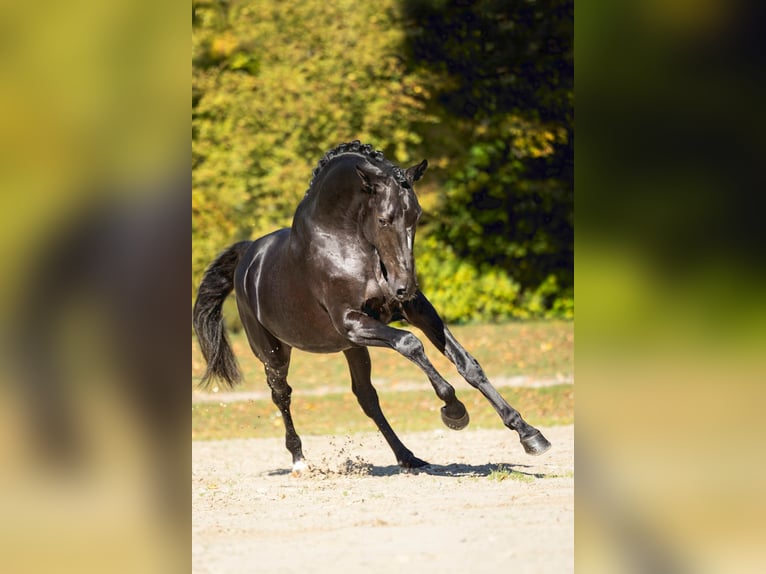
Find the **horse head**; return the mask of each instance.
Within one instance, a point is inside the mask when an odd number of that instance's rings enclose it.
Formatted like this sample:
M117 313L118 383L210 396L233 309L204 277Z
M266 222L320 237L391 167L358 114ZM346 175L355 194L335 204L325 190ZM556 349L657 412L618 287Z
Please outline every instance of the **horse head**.
M363 213L362 231L365 237L373 246L379 260L379 281L387 286L391 296L400 301L411 299L418 290L415 270L414 253L414 241L416 226L422 212L413 188L413 183L421 178L427 167L427 161L423 160L420 164L404 169L394 166L389 171L368 161L356 165L356 171L362 181L362 189L369 194L369 201Z

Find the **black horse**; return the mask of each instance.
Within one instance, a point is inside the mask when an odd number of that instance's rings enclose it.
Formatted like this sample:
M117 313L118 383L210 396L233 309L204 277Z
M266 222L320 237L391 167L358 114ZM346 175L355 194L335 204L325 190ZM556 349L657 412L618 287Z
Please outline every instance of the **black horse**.
M253 352L264 364L273 400L280 410L286 427L286 446L292 455L294 471L305 467L301 444L290 413L291 388L286 380L292 347L315 353L343 352L348 362L354 392L363 411L373 420L391 447L401 468L412 468L427 465L404 446L386 420L370 378L371 364L368 346L390 347L418 365L426 374L439 398L445 403L441 410L442 421L451 429L463 429L470 421L464 405L455 397L455 391L427 359L422 344L414 334L387 325L401 319L421 329L437 348L455 364L460 374L489 400L507 427L518 432L526 453L537 455L549 449L551 444L513 409L490 384L478 362L457 342L428 300L418 289L413 252L415 229L422 212L412 186L426 171L427 161L404 170L385 159L382 153L357 141L342 144L326 153L315 169L308 191L296 210L291 229L281 229L254 241L243 241L228 248L208 268L201 283L193 311L194 326L207 366L202 385L217 377L232 386L241 378L224 330L221 310L224 299L234 288L239 312Z

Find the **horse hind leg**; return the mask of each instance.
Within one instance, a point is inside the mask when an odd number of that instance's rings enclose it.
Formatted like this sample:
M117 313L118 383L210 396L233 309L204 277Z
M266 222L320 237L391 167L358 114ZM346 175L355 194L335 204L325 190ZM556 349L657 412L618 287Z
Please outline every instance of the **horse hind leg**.
M299 473L306 468L302 447L302 442L295 429L291 413L291 399L292 389L287 381L287 373L289 366L289 351L287 351L288 359L284 364L276 366L272 363L265 363L265 370L273 401L280 411L285 427L285 444L292 457L292 469L294 473Z
M348 363L352 381L352 389L364 413L373 420L393 451L399 466L407 469L425 466L429 463L418 458L408 449L404 445L395 433L382 412L377 393L371 382L371 364L369 352L365 347L358 347L343 351Z
M293 472L299 473L306 468L302 447L302 442L295 429L291 412L291 401L292 389L287 381L287 375L289 368L292 348L278 340L265 329L252 315L247 308L243 314L241 307L240 314L252 351L264 365L268 385L271 391L272 400L279 410L285 427L285 444L292 457Z

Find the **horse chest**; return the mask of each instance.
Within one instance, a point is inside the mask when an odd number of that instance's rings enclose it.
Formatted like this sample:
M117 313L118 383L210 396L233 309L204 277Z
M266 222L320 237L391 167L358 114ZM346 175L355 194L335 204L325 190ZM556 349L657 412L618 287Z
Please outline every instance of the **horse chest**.
M382 289L377 285L370 285L365 292L365 298L360 310L370 316L384 323L388 323L396 313L398 309L396 303L389 300L385 295Z

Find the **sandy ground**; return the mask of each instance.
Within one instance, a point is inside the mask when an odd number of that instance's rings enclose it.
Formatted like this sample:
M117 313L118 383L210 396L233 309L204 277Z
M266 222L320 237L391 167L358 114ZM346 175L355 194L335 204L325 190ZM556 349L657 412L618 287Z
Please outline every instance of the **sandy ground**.
M433 464L415 473L400 472L386 443L377 432L344 437L302 436L309 469L299 476L290 475L290 458L281 439L245 439L193 443L193 515L192 552L194 573L291 573L398 572L413 568L420 572L477 573L511 571L515 573L566 573L574 570L574 427L566 426L541 429L554 446L541 457L526 456L516 434L505 429L452 431L442 430L399 435L413 453ZM514 470L499 481L498 466Z

